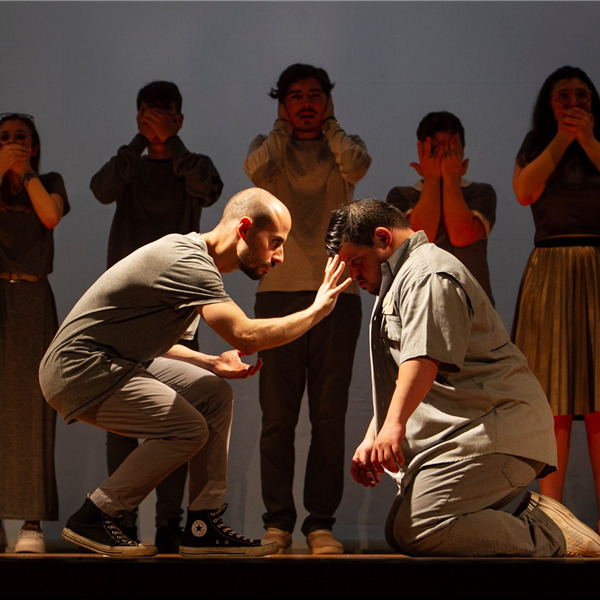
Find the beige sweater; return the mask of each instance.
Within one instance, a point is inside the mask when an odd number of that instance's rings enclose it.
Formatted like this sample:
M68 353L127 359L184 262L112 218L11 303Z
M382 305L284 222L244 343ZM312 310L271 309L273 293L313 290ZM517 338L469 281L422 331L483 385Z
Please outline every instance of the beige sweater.
M271 271L260 281L258 292L275 291L294 291L317 290L322 281L327 255L325 249L325 238L331 211L352 200L356 183L366 174L371 162L365 144L358 136L346 134L335 119L326 120L322 137L311 140L293 139L290 123L278 118L268 136L258 135L250 145L244 169L254 185L267 190L286 204L292 216L292 227L284 248L284 262ZM358 287L353 283L345 292L358 293Z

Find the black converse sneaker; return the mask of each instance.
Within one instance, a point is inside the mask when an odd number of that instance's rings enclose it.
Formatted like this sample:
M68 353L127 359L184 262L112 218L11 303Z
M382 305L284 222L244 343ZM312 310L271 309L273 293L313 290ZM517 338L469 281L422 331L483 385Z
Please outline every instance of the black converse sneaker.
M154 546L147 546L133 540L123 533L113 518L100 510L88 497L81 508L69 518L62 532L62 537L68 541L92 551L102 554L112 556L134 557L143 556L153 556L158 552Z
M278 552L278 545L274 542L263 542L259 539L250 539L238 533L223 524L221 517L227 507L225 503L221 508L213 510L188 511L187 521L179 550L179 554L184 557L197 557L230 555L243 556L262 556Z

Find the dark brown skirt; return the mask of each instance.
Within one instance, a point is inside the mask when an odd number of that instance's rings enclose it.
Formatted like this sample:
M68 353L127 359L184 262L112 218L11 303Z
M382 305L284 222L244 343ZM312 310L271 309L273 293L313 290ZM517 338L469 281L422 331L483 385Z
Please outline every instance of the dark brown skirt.
M0 518L26 520L58 520L58 504L54 457L56 413L45 401L40 388L38 374L39 363L57 328L57 318L53 294L48 281L10 283L4 279L0 279L0 467L2 482L0 486Z
M521 282L512 329L512 339L525 355L532 370L539 380L548 398L554 415L583 415L600 410L600 246L570 246L534 249L528 260Z

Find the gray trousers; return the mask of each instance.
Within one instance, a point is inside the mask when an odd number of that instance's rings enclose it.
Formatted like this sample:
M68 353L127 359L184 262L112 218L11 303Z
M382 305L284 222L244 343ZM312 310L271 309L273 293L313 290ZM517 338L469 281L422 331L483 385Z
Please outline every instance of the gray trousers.
M160 482L179 466L187 462L189 477L189 510L213 509L222 506L227 488L227 458L233 406L233 395L231 387L226 381L206 370L181 361L160 358L153 361L146 371L131 378L119 391L97 406L80 416L79 420L128 437L144 440L90 496L95 505L111 516L118 517L135 509Z
M187 464L183 464L167 476L156 488L155 525L157 529L175 523L179 523L183 512L182 505L185 493L188 469ZM110 476L138 445L138 439L127 437L108 431L106 435L106 453L108 473ZM121 524L128 527L136 527L137 517L137 510L125 515Z
M413 556L501 556L546 557L565 555L565 542L563 534L555 523L539 509L530 509L522 504L513 515L502 509L526 489L539 472L543 464L504 454L491 454L466 460L425 467L416 473L402 494L398 495L390 510L386 524L386 540L397 551Z

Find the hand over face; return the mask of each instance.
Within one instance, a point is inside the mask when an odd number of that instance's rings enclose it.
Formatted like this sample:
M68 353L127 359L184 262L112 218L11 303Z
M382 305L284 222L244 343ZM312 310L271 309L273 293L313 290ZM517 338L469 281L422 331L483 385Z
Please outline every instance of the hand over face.
M163 109L155 107L148 107L142 106L138 112L137 120L139 132L147 138L151 142L157 140L162 143L170 137L177 134L181 128L183 120L183 115L175 113L171 110Z
M437 152L437 147L433 145L433 140L429 137L424 141L419 140L417 144L419 163L409 163L423 179L441 179L441 153Z
M563 109L558 118L558 126L559 134L563 134L568 140L577 140L583 146L594 139L594 116L583 108L576 106Z
M334 117L334 107L331 92L330 93L327 99L325 109L323 115L322 122L322 126L323 124L327 118L332 117Z
M441 161L441 174L443 179L459 179L465 175L468 167L468 159L463 161L463 148L456 136L449 139L438 147L438 152L442 154Z
M284 103L282 102L278 102L278 119L284 120L285 121L289 123L291 122L290 119L288 112Z
M32 170L30 164L30 160L32 156L36 156L40 146L33 145L31 129L20 118L8 118L3 121L0 127L0 176L3 176L6 172L11 171L21 176Z
M468 166L468 159L463 161L463 147L458 135L441 132L437 132L434 138L429 137L424 141L418 141L419 163L410 163L423 179L439 180L444 178L449 179L459 179L466 173Z
M144 117L144 109L142 106L138 111L136 118L139 133L145 137L150 142L156 138L156 134L149 120Z
M32 154L31 148L17 143L12 143L0 146L0 173L5 173L11 171L18 175L22 176L26 173L31 171L30 161Z

